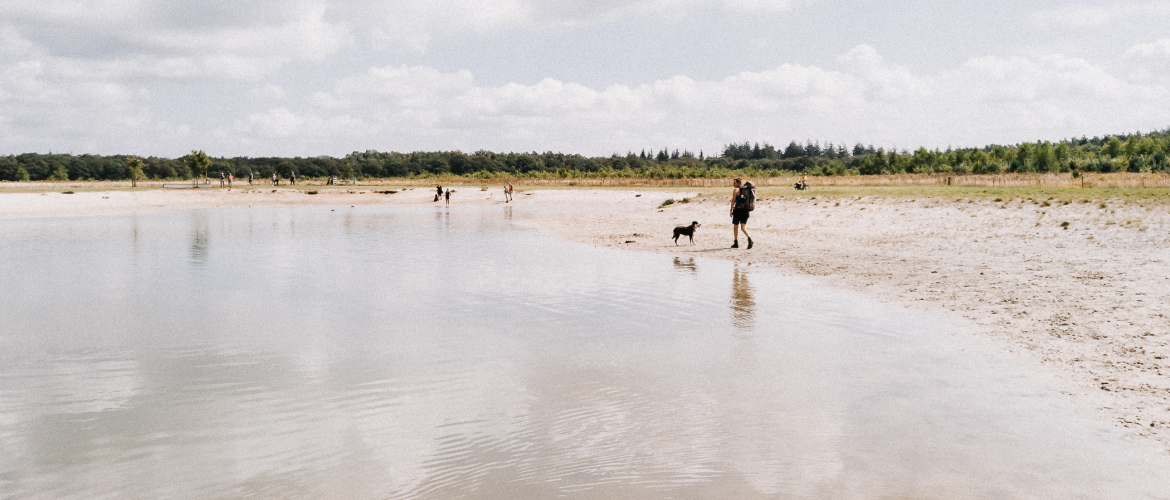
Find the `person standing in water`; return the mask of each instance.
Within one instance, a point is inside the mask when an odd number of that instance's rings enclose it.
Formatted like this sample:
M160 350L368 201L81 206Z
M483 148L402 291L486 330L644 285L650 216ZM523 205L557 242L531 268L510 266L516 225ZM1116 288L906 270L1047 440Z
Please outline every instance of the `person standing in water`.
M449 207L450 201L451 190L447 189L445 192L444 196L445 200L445 205Z
M512 201L513 185L509 182L505 188L505 193L506 203Z
M741 228L747 240L747 248L750 249L753 245L752 239L748 233L746 226L750 213L748 206L748 197L749 195L743 187L743 183L741 179L737 178L732 182L734 186L730 214L732 218L733 234L733 244L730 248L739 248L738 235Z

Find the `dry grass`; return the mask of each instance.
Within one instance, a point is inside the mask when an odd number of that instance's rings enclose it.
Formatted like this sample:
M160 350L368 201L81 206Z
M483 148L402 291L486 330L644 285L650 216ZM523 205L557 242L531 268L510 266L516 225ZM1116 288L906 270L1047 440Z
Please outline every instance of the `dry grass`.
M918 174L871 176L830 176L810 178L810 191L794 191L791 186L795 177L753 178L761 197L790 196L798 197L827 196L917 197L986 198L1053 200L1057 204L1084 200L1135 199L1170 200L1170 174L1113 173L1109 174L1087 174L1079 179L1067 174L1020 174L974 175ZM549 188L567 189L592 188L663 190L690 188L704 196L723 196L731 183L730 179L643 179L621 178L587 179L518 179L510 179L518 190ZM326 180L306 179L293 186L282 184L280 188L327 190L378 187L403 187L430 188L436 185L501 189L508 179L479 179L451 177L371 179L359 180L357 185L324 186ZM0 182L0 192L41 192L73 190L78 192L161 189L164 181L140 181L138 188L131 188L129 181L39 181L35 182ZM254 185L236 181L235 189L268 188L267 182ZM217 181L200 188L220 189Z
M1159 173L1118 173L1100 174L1090 173L1077 177L1067 174L1005 174L983 175L925 174L866 176L816 177L809 183L824 186L952 186L985 187L1072 188L1170 188L1170 175Z
M1005 174L983 175L927 174L878 175L870 176L816 176L809 179L811 186L955 186L1005 188L1011 187L1044 188L1170 188L1170 175L1158 173L1134 173L1086 174L1078 178L1067 174ZM687 179L606 178L586 179L534 179L518 178L510 180L515 184L536 187L721 187L730 185L730 179L713 178ZM457 177L434 177L409 179L386 179L391 183L403 185L493 185L506 183L509 179L496 179L486 180ZM795 181L795 176L750 179L758 186L791 186Z

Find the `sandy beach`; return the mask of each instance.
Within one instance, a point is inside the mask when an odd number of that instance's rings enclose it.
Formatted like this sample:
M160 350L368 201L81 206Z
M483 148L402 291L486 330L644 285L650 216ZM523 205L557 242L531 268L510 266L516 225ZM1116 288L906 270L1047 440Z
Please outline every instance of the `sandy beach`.
M1071 203L1013 200L853 196L785 191L764 192L748 224L756 246L752 249L732 249L727 195L703 196L698 192L579 189L521 191L516 193L516 205L592 207L582 215L541 219L533 224L580 243L684 256L727 259L816 277L832 286L858 291L895 305L937 312L959 328L969 341L1035 369L1039 383L1070 395L1085 411L1126 430L1128 435L1170 449L1170 308L1170 205L1159 201L1076 200ZM93 216L216 207L365 204L432 205L434 189L358 188L321 190L319 194L281 188L62 192L0 194L0 218ZM451 204L503 204L502 190L459 186ZM699 220L694 246L676 246L670 237L672 227ZM691 200L660 208L665 199Z
M1044 202L975 200L834 197L814 194L763 199L748 222L756 246L752 249L730 249L732 234L728 212L730 195L656 209L650 200L642 211L584 217L550 223L547 227L577 241L643 251L726 259L816 276L830 285L862 292L892 304L941 313L988 348L1034 368L1046 386L1070 395L1087 411L1118 426L1134 438L1156 440L1163 449L1170 448L1170 307L1169 207L1165 204L1115 201L1041 205ZM674 225L701 222L694 246L677 246L668 238Z

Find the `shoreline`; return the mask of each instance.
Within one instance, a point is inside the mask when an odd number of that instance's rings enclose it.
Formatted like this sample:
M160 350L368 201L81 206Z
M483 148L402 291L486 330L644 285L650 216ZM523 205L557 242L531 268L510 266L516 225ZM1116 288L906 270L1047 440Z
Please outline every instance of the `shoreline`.
M764 190L748 225L756 244L754 249L729 249L732 234L727 210L730 188L715 192L630 188L618 189L527 190L516 193L517 205L616 208L563 217L552 215L527 222L575 242L630 250L724 259L816 277L831 286L857 291L890 304L939 313L968 328L977 341L1036 370L1046 379L1038 382L1070 396L1074 402L1134 439L1153 442L1165 453L1170 449L1170 204L1163 198L1059 202L930 196L917 198ZM299 189L254 186L250 189L218 190L80 191L76 193L0 193L0 219L113 215L205 208L314 205L432 205L433 188L333 188L312 196ZM502 190L457 186L451 205L504 205ZM693 220L701 222L693 246L674 246L670 230ZM692 198L690 202L658 207L665 199Z
M964 328L981 346L1037 370L1043 385L1070 396L1078 406L1121 429L1130 438L1153 441L1165 454L1170 451L1170 205L1163 201L1050 204L1016 201L834 197L819 193L761 198L748 224L756 244L752 250L728 248L732 242L728 199L708 198L651 211L583 216L548 225L549 229L575 241L624 249L725 259L816 277L831 286L856 291L890 304L943 314ZM668 237L673 227L695 220L703 224L696 235L696 246L675 246Z

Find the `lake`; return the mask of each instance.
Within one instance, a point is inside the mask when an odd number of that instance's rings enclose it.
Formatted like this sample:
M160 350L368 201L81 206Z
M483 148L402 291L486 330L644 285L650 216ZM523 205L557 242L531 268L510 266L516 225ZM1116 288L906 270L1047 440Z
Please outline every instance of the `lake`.
M527 223L547 213L524 207L342 207L220 209L123 216L2 220L0 260L0 498L521 498L1165 498L1170 488L1162 456L1080 413L1065 397L1029 382L1026 370L963 345L942 317L892 307L797 276L723 261L627 252L565 242Z

